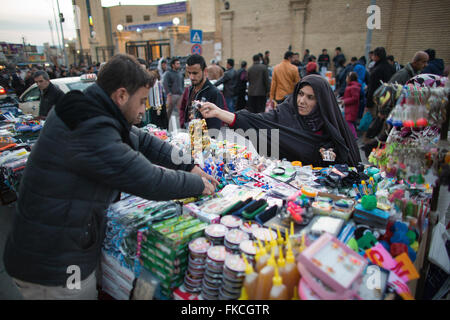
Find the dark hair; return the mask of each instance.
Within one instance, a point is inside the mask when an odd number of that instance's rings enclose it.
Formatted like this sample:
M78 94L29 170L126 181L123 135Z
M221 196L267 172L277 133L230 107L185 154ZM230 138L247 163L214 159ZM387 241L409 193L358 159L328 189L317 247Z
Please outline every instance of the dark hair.
M351 82L352 81L356 81L358 80L358 76L357 73L352 71L353 72L349 72L348 76Z
M336 50L342 51L341 47L336 47L335 51Z
M426 52L428 54L429 58L429 60L431 60L435 59L435 57L436 53L434 49L428 48L430 49L428 49L423 52Z
M267 50L266 52L265 50L265 54L267 54L271 52Z
M189 56L187 60L186 59L186 64L189 66L194 66L192 65L198 64L200 65L202 72L206 67L206 63L203 57L197 54L192 54L194 55Z
M369 50L369 54L373 54L374 52L372 49L370 52Z
M258 54L262 60L263 57L264 58L263 54L262 53L258 53Z
M388 55L386 58L386 59L391 61L394 62L395 60L394 61L394 56L392 55Z
M234 67L234 59L230 59L232 58L228 59L227 60L227 64L228 64L232 67Z
M364 64L362 65L366 65L366 57L365 56L361 56L359 60Z
M177 61L181 61L177 58L173 58L170 63L171 68Z
M118 54L114 56L103 66L98 74L97 83L109 96L116 90L120 88L125 88L131 96L139 89L143 87L152 87L155 81L155 79L145 70L141 66L134 56L123 54Z
M148 66L145 60L141 58L137 58L137 60L140 64L145 65L146 69Z
M245 68L247 66L247 62L246 61L242 61L241 64L241 68Z
M316 59L317 58L313 55L311 55L308 59L309 62L314 62L312 61Z
M358 60L357 57L352 57L351 59L352 63L353 61L357 61Z
M305 52L310 53L310 50L309 49L305 49Z
M260 57L259 54L255 54L253 57L253 61L255 62L259 62L260 61Z
M288 59L294 55L295 54L291 51L287 51L286 53L285 51L284 58L284 59Z
M386 55L386 51L384 47L378 47L374 49L374 55L375 55L381 59L381 60L385 59L387 54Z
M327 51L327 49L322 49L322 53L325 51Z
M32 79L34 79L40 76L44 76L42 77L46 80L49 80L50 79L48 74L47 72L42 70L39 70L35 72L32 77L34 78Z

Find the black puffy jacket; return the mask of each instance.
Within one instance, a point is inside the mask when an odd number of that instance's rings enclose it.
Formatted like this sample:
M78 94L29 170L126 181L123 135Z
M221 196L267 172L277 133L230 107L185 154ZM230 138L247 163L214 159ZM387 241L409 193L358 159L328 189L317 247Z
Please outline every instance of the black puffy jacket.
M67 268L73 264L81 268L81 280L85 278L94 271L99 261L105 230L105 210L122 191L152 200L166 200L201 195L204 185L200 177L186 171L191 171L194 165L176 165L170 160L173 146L128 124L119 109L100 87L95 84L87 88L85 94L78 91L68 93L49 115L40 136L29 157L21 185L12 230L7 240L4 256L4 264L10 276L29 282L50 286L65 285L68 278Z

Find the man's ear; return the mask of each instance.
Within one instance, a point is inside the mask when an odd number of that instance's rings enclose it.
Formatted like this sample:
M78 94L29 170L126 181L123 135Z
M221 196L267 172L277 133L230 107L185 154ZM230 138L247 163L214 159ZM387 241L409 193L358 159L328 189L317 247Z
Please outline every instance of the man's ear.
M129 99L129 94L127 90L124 88L122 87L117 89L110 95L111 99L115 102L117 106L121 107L127 103Z

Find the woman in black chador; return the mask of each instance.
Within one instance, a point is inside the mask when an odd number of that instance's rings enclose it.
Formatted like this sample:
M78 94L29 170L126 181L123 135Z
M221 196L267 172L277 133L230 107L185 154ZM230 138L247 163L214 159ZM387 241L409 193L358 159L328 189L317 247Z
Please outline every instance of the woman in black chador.
M355 138L348 127L339 107L333 92L326 79L318 75L310 75L305 77L295 86L294 93L287 98L284 102L278 105L276 109L265 113L254 114L244 110L234 113L229 112L219 108L213 104L208 102L202 103L200 110L204 118L219 118L233 129L267 129L267 141L258 141L259 145L266 142L269 146L275 143L279 145L279 158L285 158L291 161L300 160L304 165L325 166L335 163L344 164L355 166L361 161L359 152ZM270 129L279 129L279 141L272 141ZM268 146L266 150L271 150Z

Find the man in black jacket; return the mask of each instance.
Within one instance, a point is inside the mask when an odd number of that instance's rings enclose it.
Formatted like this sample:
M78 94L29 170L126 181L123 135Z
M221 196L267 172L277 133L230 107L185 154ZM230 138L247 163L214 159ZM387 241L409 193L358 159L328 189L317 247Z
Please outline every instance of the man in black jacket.
M62 99L64 95L63 91L54 85L50 82L50 78L47 72L40 70L35 72L33 76L35 82L40 90L40 95L39 116L45 118L48 114L51 109Z
M182 128L187 128L188 124L195 112L193 112L192 107L193 101L201 101L203 97L207 102L212 102L220 108L225 110L225 100L222 94L207 78L206 63L202 56L195 54L188 57L186 61L186 71L192 85L190 87L185 89L180 106L180 124ZM206 119L207 127L210 129L215 129L220 130L222 123L222 121L216 118L212 118L210 119ZM201 117L201 114L197 114Z
M168 200L213 193L216 181L196 166L189 164L175 164L173 159L182 152L154 136L140 130L132 125L140 122L145 112L145 102L154 80L138 63L134 57L118 54L108 61L99 73L97 81L83 92L71 91L50 111L43 129L29 157L20 188L18 202L11 232L6 243L4 257L5 268L26 299L96 299L95 271L100 259L106 226L105 210L118 196L121 191L151 200ZM73 289L72 275L78 274L79 289Z
M377 47L374 51L373 59L376 63L370 72L367 95L367 108L372 114L374 118L377 114L376 106L374 104L373 95L376 90L381 84L381 82L388 82L395 73L395 68L387 61L386 57L387 55L384 47Z
M224 85L223 94L225 98L228 108L231 112L235 112L236 97L237 99L236 91L235 93L238 80L238 76L237 72L234 68L234 59L227 59L227 66L226 64L227 70L222 77L216 82L214 84L216 87L222 84Z
M253 55L253 65L249 68L248 75L249 86L248 89L248 105L247 109L253 113L260 113L265 111L265 107L268 94L270 91L270 86L269 82L268 69L266 65L260 63L258 55Z

